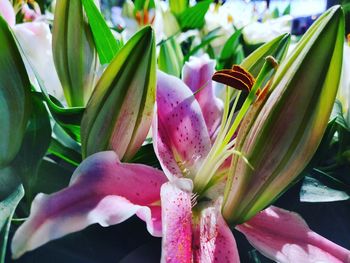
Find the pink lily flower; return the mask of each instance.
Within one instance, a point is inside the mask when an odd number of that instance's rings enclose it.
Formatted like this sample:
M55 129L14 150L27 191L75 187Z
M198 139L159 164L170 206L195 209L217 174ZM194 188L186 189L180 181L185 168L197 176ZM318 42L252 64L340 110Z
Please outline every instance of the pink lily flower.
M185 81L190 87L177 78L159 72L157 90L157 117L154 122L153 129L155 150L165 173L153 168L139 164L122 164L114 152L103 152L92 155L82 162L73 175L69 187L51 195L39 194L33 202L30 217L16 232L12 242L13 257L17 258L27 251L34 249L49 241L79 230L95 223L105 226L120 223L135 214L146 222L148 231L155 236L163 236L162 262L240 262L235 240L230 229L221 215L221 203L225 181L225 167L220 164L225 161L227 154L211 167L212 178L202 191L194 192L199 173L203 171L202 166L216 142L215 136L211 138L211 132L217 129L221 122L210 121L213 114L221 115L222 105L215 99L210 80L213 72L213 62L205 57L193 59L185 66L183 74ZM274 207L269 207L247 222L237 227L257 249L270 258L282 262L290 262L296 258L298 262L349 262L350 256L349 251L314 233L297 214ZM202 87L201 83L207 83L204 88L193 96L193 92Z
M226 177L229 167L225 166L225 161L232 153L232 148L228 147L226 151L214 159L213 150L220 145L221 137L212 138L212 131L218 128L217 123L206 121L213 115L217 114L220 109L211 87L210 79L213 73L213 62L204 57L194 59L185 65L183 73L185 83L175 77L162 73L158 73L157 98L158 115L153 127L155 152L169 181L161 187L161 197L163 236L162 262L240 262L235 241L231 231L221 215L221 203ZM237 226L236 229L244 234L250 243L260 252L271 259L281 262L350 262L350 252L310 230L305 222L295 213L272 206L259 213L249 221ZM193 91L199 90L207 82L207 86L193 96ZM213 103L210 107L203 102ZM211 108L217 111L207 110ZM229 142L230 146L235 142Z
M107 151L91 155L83 161L73 174L68 187L51 195L38 194L33 201L29 218L17 231L12 241L12 258L18 258L27 251L32 250L52 240L83 229L92 224L98 223L102 226L108 226L121 223L136 214L140 218L146 222L148 231L155 236L161 236L161 225L160 188L167 180L162 172L154 168L139 164L131 164L121 163L116 153L112 151Z

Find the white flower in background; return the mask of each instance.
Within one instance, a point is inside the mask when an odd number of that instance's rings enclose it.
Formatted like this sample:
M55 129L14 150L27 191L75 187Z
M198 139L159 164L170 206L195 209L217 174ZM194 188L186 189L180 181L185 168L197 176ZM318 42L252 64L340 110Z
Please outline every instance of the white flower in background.
M163 28L162 8L161 7L162 2L155 1L155 9L146 10L147 14L143 14L139 12L134 13L134 3L130 0L126 0L123 5L123 7L112 7L111 12L111 21L115 26L119 26L124 29L121 34L122 38L125 42L131 38L140 28L147 24L151 24L155 32L156 40L158 42L164 37Z
M176 18L172 13L167 5L163 5L164 3L162 4L161 9L161 13L163 21L163 31L165 38L171 37L181 31L180 27Z
M51 94L62 102L65 101L62 88L56 72L53 60L52 53L52 44L51 46L52 36L48 24L41 22L30 22L16 25L13 29L15 34L25 53L28 59L40 76L49 94ZM35 80L34 74L30 71L28 65L27 68L32 83L36 83Z
M255 22L248 25L243 29L243 36L245 41L249 44L253 45L267 42L282 34L291 32L291 24L292 16L288 15L274 19L268 20L262 23L260 22Z
M34 22L29 22L15 25L15 13L11 3L7 0L0 0L0 13L12 28L19 42L29 61L37 71L45 85L49 94L51 94L61 101L64 101L63 91L56 72L53 61L51 43L51 33L48 24L42 21ZM30 79L33 84L36 84L34 75L29 68L28 65L26 65Z
M13 8L11 4L8 0L0 0L0 14L7 22L11 27L15 25L15 13Z
M229 1L221 5L212 3L205 17L205 32L207 33L217 28L220 28L219 33L220 36L211 43L214 48L221 48L229 37L233 34L235 30L234 27L241 28L245 26L253 21L253 7L244 2L233 1Z
M207 33L219 27L219 34L220 36L211 43L213 47L221 47L225 42L234 32L234 26L233 21L232 8L229 8L226 4L222 5L212 3L205 17L205 27L204 29Z
M250 2L246 1L227 1L223 6L223 8L227 8L230 12L233 18L233 22L234 26L238 29L242 28L247 25L253 22L257 19L255 11L255 2L254 5Z
M341 102L343 109L344 116L349 126L350 124L350 42L345 42L344 47L343 54L343 58L342 75L339 89L337 97Z

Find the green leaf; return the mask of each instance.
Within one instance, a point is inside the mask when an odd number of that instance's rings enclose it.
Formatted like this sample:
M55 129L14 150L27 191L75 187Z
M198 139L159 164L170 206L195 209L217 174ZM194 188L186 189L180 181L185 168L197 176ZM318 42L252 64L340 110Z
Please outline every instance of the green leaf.
M291 4L289 3L287 7L284 9L283 14L284 15L290 15L291 11Z
M237 48L235 53L234 56L233 64L241 64L245 57L245 56L242 45L240 43Z
M173 75L177 77L180 77L183 64L183 56L180 45L178 44L174 38L175 37L171 37L161 43L160 48L158 59L158 68L163 71L169 74Z
M280 10L276 7L273 11L271 15L273 19L278 18L280 16L279 11Z
M208 44L206 49L205 52L206 53L208 54L210 59L215 60L216 58L215 51L211 44Z
M161 167L154 150L152 143L148 143L150 144L143 145L135 155L130 161L132 163L139 163L151 166L157 168L161 169Z
M82 0L83 6L89 21L90 26L92 31L95 43L101 64L106 64L110 63L117 53L121 47L121 43L115 39L110 29L93 1L94 0Z
M17 174L21 178L26 194L27 199L29 202L33 199L32 192L32 187L36 180L39 165L49 146L51 135L51 129L49 116L45 106L41 100L36 97L32 97L32 111L21 148L12 165Z
M48 150L48 153L52 154L58 157L75 166L77 166L81 163L82 159L82 158L81 154L69 147L68 147L58 140L52 137L51 141L50 146Z
M242 29L240 29L235 31L225 43L218 58L217 63L217 70L231 68L235 61L235 57L237 53L238 49L240 45L240 40L242 33Z
M188 8L189 4L189 0L169 0L169 4L171 12L177 16L181 14Z
M42 92L43 93L37 94L44 101L45 101L53 117L57 123L59 125L76 141L80 142L80 125L81 121L85 108L83 107L78 107L64 108L57 99L47 93L45 88L39 76L36 73L36 78L38 82Z
M7 245L10 226L13 215L18 204L24 195L24 190L17 177L14 171L10 168L0 169L0 263L4 263L5 261L6 249Z
M180 26L182 31L186 31L190 29L200 29L204 26L205 20L205 16L208 10L210 5L212 2L212 0L205 0L200 2L199 2L194 6L190 7L186 9L180 14L178 18Z
M97 152L112 149L117 153L120 159L127 160L131 158L141 146L146 137L150 127L154 109L156 81L156 54L154 33L151 27L146 26L135 34L123 47L105 70L98 83L87 106L81 125L82 149L83 158Z
M68 186L70 179L74 169L69 167L58 164L50 160L43 160L38 170L38 179L36 183L33 187L33 193L41 193L50 194L58 191Z
M286 56L290 41L290 34L284 34L280 36L263 45L257 49L246 58L245 58L241 64L241 66L247 70L255 77L257 76L261 69L264 63L267 56L273 56L280 64Z
M0 15L0 100L0 121L1 125L0 140L0 168L5 167L14 159L20 148L30 113L30 82L25 67L18 49L13 35L5 20Z
M192 56L196 54L199 50L207 46L208 45L214 40L219 37L221 36L217 34L219 33L220 28L216 28L203 37L201 43L194 47L188 52L184 58L184 60L185 62L189 60L190 56Z

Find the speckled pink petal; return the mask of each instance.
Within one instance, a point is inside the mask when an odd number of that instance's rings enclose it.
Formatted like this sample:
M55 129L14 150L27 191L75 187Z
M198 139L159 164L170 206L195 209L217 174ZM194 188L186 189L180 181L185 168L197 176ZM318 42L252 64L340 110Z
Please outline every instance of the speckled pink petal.
M240 262L236 243L233 235L223 218L220 212L220 206L215 205L205 208L195 215L193 231L193 256L194 262L218 262L236 263Z
M41 194L37 195L33 202L29 218L16 232L12 242L12 248L13 258L17 258L27 251L32 250L52 240L73 232L81 230L90 225L96 223L105 226L121 223L133 215L137 215L147 223L147 228L152 235L161 236L160 192L161 185L167 181L165 175L159 170L141 164L121 164L116 154L110 151L97 153L85 159L73 174L69 187L50 195Z
M191 57L189 61L184 64L182 76L184 81L190 88L194 94L196 91L195 97L199 103L204 116L205 121L208 129L209 134L212 139L220 124L222 115L223 107L223 102L215 96L213 84L211 78L214 73L215 61L210 59L208 55L205 54L199 57ZM201 90L197 92L200 88Z
M187 184L187 181L177 182L173 183L167 183L162 186L161 191L162 221L163 236L162 243L162 253L161 262L165 263L192 263L192 222L191 199L191 191L190 187L179 187L179 184ZM177 179L179 180L189 180L187 179Z
M203 160L207 155L211 147L211 143L202 112L198 103L191 91L180 79L158 71L156 104L157 102L157 116L153 125L154 144L155 150L164 171L171 178L174 176L180 177L184 175L191 177L195 175L196 171L202 163Z
M350 263L350 251L332 242L312 231L298 214L272 206L257 214L254 218L243 224L235 227L245 235L251 244L264 255L278 262L290 262L307 263L311 262L346 263Z
M13 8L9 0L0 0L0 15L6 20L9 25L9 26L13 27L15 24L15 13Z

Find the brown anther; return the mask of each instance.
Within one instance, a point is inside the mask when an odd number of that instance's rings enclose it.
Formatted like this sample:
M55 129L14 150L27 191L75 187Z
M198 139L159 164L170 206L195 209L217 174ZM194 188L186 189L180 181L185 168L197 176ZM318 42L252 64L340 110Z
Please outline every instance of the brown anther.
M347 44L350 45L350 33L348 34L347 35Z
M249 92L253 86L255 82L255 78L246 70L240 66L239 65L235 65L231 68L233 69L228 69L220 70L214 73L213 77L212 75L212 80L227 85L236 89Z

